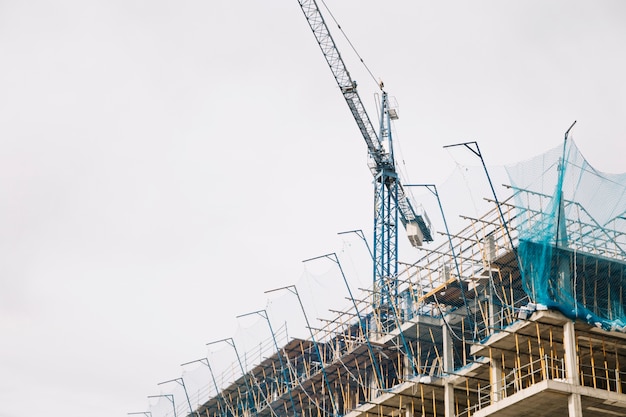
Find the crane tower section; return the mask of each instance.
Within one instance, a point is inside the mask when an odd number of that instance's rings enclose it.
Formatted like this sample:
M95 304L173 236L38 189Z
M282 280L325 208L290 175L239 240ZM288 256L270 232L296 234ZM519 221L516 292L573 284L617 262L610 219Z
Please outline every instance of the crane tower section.
M397 294L397 262L398 220L402 223L406 230L411 244L416 247L432 240L430 222L424 211L414 209L396 172L390 121L397 118L397 113L390 108L387 93L383 90L381 98L381 115L378 135L368 115L357 91L357 84L350 75L315 0L298 0L300 6L358 127L366 143L370 160L370 168L374 178L375 191L374 236L374 305L379 306L395 305Z

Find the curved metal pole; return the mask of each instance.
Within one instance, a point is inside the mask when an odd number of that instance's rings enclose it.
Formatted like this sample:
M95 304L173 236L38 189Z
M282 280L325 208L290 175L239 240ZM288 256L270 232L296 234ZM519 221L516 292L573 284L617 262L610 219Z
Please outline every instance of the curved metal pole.
M319 259L324 258L328 259L336 263L340 271L345 284L347 288L360 325L363 321L359 310L357 306L350 287L347 280L340 263L335 252L329 254L323 255L305 260L302 262L307 262ZM381 389L385 389L384 382L377 359L372 346L370 342L369 337L366 332L364 332L366 343L378 381L379 386ZM334 259L330 257L333 255Z
M224 407L228 409L234 417L236 415L235 411L230 403L226 399L222 392L219 388L216 381L212 368L209 362L208 358L203 358L192 361L181 364L181 367L192 363L199 362L203 364L208 367L214 386L216 390L217 395L222 399L224 403Z
M270 332L276 349L281 368L281 372L285 381L287 385L289 397L295 417L298 415L295 406L295 402L292 395L291 386L291 381L286 374L286 370L274 332L266 310L265 309L256 311L236 316L236 318L240 318L246 316L254 314L258 314L265 319L269 327ZM266 397L266 401L271 410L274 415L276 415L269 402Z
M325 368L325 362L323 358L318 344L315 338L307 315L297 289L295 285L290 285L288 286L282 287L266 291L264 293L268 293L286 289L297 297L299 303L305 319L307 326L309 330L310 336L316 351L321 363L322 372L325 383L333 409L334 417L339 415L337 406L336 404Z
M512 249L514 249L513 239L512 238L509 230L508 225L503 213L492 182L488 171L481 153L477 142L475 141L468 142L455 144L443 146L443 148L449 148L459 146L463 146L469 150L475 155L480 158L482 165L486 175L495 201L504 227ZM469 145L473 145L477 148L475 150Z
M148 398L155 398L164 397L168 399L171 403L173 408L174 416L175 417L177 417L175 404L174 395L172 394L162 394L158 395L148 396Z
M463 285L461 281L461 277L460 270L457 257L455 251L450 232L448 226L446 218L440 198L435 184L412 184L410 185L406 185L406 187L424 187L433 194L436 198L439 206L447 236L450 249L454 262L457 275L457 279L460 287L464 305L468 313L467 317L468 317L473 328L475 324L471 317L471 311L468 304L465 294L463 290ZM451 328L448 324L448 328L452 334L454 334Z
M557 220L555 241L556 247L561 246L561 239L567 240L567 236L559 238L559 234L561 227L561 216L562 212L561 208L563 200L563 195L562 188L565 172L565 158L567 143L568 136L570 131L576 123L575 120L567 130L564 135L563 150L562 154L561 163L559 167L559 180L558 178L559 189L557 190L558 196Z
M246 375L248 374L244 370L239 354L234 342L233 338L226 338L215 341L206 343L208 345L215 344L221 342L225 342L228 344L234 349L237 360L241 370L243 379L247 390L248 404L246 405L250 406L250 395L252 394L252 390L249 384ZM254 415L256 416L258 411L254 407Z
M176 382L183 387L183 388L189 408L191 414L189 415L194 414L199 417L197 413L198 412L194 413L193 409L191 405L190 400L184 381L182 377L178 377L180 378L177 378L162 382L156 385L160 385L171 382Z
M360 237L364 242L366 246L372 260L374 259L374 256L366 238L362 230L361 229L357 229L355 230L346 231L342 232L339 232L336 234L340 235L344 234L353 233Z

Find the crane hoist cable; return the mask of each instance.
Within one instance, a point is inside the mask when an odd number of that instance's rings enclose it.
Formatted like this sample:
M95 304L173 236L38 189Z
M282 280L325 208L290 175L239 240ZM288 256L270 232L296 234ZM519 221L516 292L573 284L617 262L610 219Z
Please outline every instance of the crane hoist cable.
M366 143L370 159L368 165L373 176L375 185L374 202L375 211L374 220L374 305L388 310L388 307L398 301L397 269L397 230L400 222L407 231L407 236L412 245L416 247L433 240L430 221L422 208L414 207L397 172L393 148L391 121L397 118L396 110L390 107L387 93L382 89L380 108L382 117L377 128L373 124L357 91L357 84L352 78L315 0L297 0L300 6L335 80ZM378 87L384 88L381 82Z
M371 77L374 82L382 89L383 86L382 81L378 81L361 56L354 45L348 37L324 0L321 0L322 5L323 4L329 15L337 26L340 31L350 46L353 51L359 59L362 64Z

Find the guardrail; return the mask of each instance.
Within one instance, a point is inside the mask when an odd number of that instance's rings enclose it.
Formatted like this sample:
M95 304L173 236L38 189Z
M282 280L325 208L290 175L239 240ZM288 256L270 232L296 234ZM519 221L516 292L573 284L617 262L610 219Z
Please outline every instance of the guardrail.
M492 404L497 401L512 395L541 381L550 379L553 380L566 380L564 359L560 358L556 358L545 355L544 356L514 369L507 373L499 384L491 384L483 386L478 386L476 403L471 407L462 412L457 416L470 416L477 411Z

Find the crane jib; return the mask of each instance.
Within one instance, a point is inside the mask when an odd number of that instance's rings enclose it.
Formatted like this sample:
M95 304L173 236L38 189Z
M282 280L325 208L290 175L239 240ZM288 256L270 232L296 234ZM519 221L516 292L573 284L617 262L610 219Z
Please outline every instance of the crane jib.
M300 6L334 77L366 143L369 155L373 161L372 174L376 177L382 174L388 180L392 177L391 184L384 184L383 186L395 202L396 209L402 223L407 230L412 244L419 246L422 241L432 241L430 222L425 214L416 213L407 196L397 176L391 145L391 139L388 128L385 130L381 123L381 132L379 136L371 121L357 92L357 84L352 79L333 39L315 0L298 0ZM382 113L387 114L389 110L385 92L383 92L383 108ZM389 152L383 145L381 136L386 137L390 142ZM410 238L418 234L420 238Z
M380 141L356 91L352 91L344 94L344 97L361 132L365 140L370 154L376 163L377 166L382 166L385 160L384 155L385 151Z

